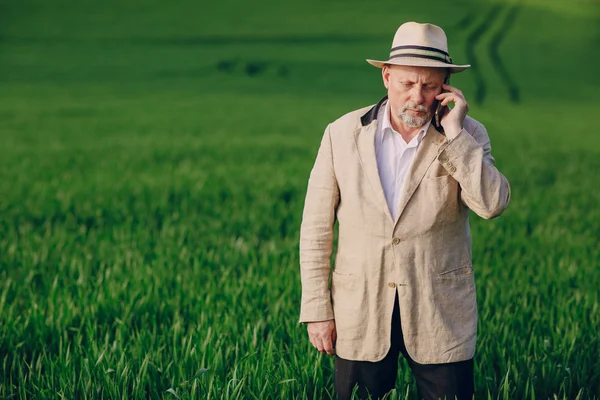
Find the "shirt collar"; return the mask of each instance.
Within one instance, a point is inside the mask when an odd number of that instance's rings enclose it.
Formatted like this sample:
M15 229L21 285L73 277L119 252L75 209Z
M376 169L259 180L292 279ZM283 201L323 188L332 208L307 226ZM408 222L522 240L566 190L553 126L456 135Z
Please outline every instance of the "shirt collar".
M391 124L390 117L390 104L388 100L382 110L383 114L381 117L382 123L381 134L379 139L381 144L386 136L393 133L400 134L394 130ZM428 130L431 123L431 120L422 126L417 136L410 141L407 145L414 142L416 138L416 143L414 143L414 147L418 145Z

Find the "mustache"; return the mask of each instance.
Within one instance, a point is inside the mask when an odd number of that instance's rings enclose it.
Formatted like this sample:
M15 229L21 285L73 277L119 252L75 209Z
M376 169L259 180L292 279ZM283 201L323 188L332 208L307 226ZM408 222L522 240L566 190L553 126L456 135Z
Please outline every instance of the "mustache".
M414 103L408 102L410 103L406 103L401 109L401 113L403 113L408 110L410 109L413 110L425 112L429 112L430 110L425 106Z

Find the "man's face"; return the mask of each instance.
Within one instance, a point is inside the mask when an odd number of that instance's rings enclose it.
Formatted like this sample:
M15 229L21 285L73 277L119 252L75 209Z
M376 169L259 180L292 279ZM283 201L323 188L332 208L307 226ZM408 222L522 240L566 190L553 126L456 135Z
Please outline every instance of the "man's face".
M445 68L422 67L398 66L394 65L390 66L387 65L383 67L382 74L385 87L388 89L388 95L391 113L399 118L405 126L414 128L422 126L431 119L435 110L436 101L435 96L442 92L442 86L447 72Z

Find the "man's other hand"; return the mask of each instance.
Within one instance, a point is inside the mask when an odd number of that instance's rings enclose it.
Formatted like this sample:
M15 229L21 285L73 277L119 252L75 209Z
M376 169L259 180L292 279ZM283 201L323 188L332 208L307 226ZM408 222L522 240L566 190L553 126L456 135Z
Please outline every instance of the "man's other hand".
M311 322L307 323L307 328L309 339L313 346L322 353L326 353L330 355L336 354L334 349L337 336L334 320L327 320L329 321Z

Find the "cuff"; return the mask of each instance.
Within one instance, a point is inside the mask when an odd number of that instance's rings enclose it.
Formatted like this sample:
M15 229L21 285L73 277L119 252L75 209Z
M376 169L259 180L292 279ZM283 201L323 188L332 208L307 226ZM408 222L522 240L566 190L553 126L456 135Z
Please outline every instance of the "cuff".
M324 304L320 306L314 307L308 307L302 306L300 314L299 323L303 323L325 321L334 319L334 314L333 309L330 302L328 304Z
M463 128L459 133L459 134L452 139L448 139L441 147L438 155L438 159L442 165L450 174L454 174L457 170L457 166L461 161L456 159L461 158L466 154L475 149L481 147L480 145L471 134Z

